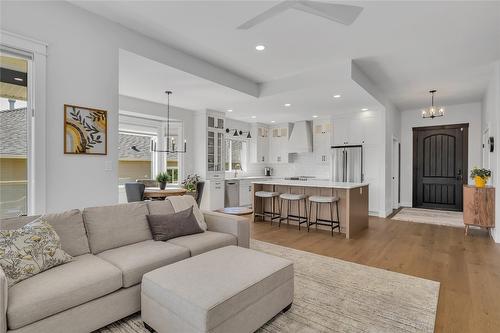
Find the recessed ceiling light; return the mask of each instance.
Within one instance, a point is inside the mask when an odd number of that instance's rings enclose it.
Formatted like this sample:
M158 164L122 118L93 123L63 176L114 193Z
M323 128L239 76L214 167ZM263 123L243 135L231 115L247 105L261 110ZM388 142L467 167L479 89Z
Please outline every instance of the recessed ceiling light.
M233 112L233 110L232 109L228 109L227 112Z
M272 119L271 123L275 123L274 119L273 121Z
M368 111L368 108L362 108L361 111Z
M252 119L255 119L257 117L255 116L251 116Z
M318 115L314 115L311 117L315 118L318 118Z
M342 96L339 94L337 94L332 97L336 98L340 98Z
M254 48L258 51L262 51L265 50L265 46L263 45L258 45Z
M289 103L284 104L285 107L289 107L292 105Z

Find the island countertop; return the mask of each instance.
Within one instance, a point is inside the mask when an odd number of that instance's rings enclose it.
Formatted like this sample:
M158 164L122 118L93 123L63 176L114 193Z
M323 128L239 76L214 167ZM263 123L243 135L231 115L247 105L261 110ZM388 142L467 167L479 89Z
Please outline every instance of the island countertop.
M310 180L304 181L296 180L274 179L268 180L260 180L251 182L254 184L268 185L291 186L307 187L324 188L350 189L352 189L363 187L369 185L368 183L363 183L341 182L335 182L327 180Z

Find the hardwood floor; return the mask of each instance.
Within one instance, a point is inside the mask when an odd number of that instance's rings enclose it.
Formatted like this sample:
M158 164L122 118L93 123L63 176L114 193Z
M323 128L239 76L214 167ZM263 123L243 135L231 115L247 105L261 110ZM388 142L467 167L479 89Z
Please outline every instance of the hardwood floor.
M500 244L495 244L485 231L471 229L469 236L464 237L464 229L370 217L369 228L355 239L346 240L343 236L337 234L331 237L329 232L312 230L309 234L305 229L298 231L297 226L282 225L279 230L276 223L271 227L269 222L251 222L252 238L276 244L345 260L437 281L441 282L435 332L500 332Z

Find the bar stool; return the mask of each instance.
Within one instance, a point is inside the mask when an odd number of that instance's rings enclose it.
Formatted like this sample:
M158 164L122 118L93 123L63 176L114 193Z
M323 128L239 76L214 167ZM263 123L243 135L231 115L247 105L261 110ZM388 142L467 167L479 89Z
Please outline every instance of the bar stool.
M298 221L299 230L302 223L308 223L307 210L307 196L303 194L298 194L284 193L279 196L280 200L280 205L279 216L280 214L279 223L279 228L282 220L287 220L288 225L290 220ZM298 210L298 215L290 215L291 202L297 202ZM282 217L282 213L283 209L282 209L284 201L287 201L287 213L286 217ZM305 217L301 216L300 209L300 203L303 199L304 205Z
M271 226L273 221L273 220L280 217L280 214L275 212L275 199L279 197L280 193L278 192L261 191L257 191L256 193L255 191L255 197L257 197L261 198L261 203L262 209L261 213L254 212L254 216L258 216L262 218L264 222L266 217L271 217ZM271 198L271 212L267 212L266 213L264 204L266 199L268 199ZM255 218L254 221L255 223Z
M312 204L314 203L316 206L315 222L309 221L308 226L308 232L310 226L315 224L317 230L317 226L320 225L331 226L331 233L333 237L333 231L337 227L340 234L340 227L339 210L338 206L339 198L335 196L309 196L309 216L312 221ZM318 219L319 212L319 208L321 204L330 204L330 220ZM333 203L336 207L336 216L337 220L335 221L333 218Z

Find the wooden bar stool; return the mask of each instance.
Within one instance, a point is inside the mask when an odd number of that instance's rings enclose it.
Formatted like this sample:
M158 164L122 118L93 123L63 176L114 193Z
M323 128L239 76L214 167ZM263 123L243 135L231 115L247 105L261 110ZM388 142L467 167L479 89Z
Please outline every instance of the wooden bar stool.
M279 197L280 193L278 192L261 191L257 191L256 193L255 191L255 196L261 198L261 203L262 209L260 213L257 213L257 211L255 211L254 216L258 216L262 218L264 222L266 217L270 217L271 222L271 226L273 221L273 220L279 218L280 214L275 212L275 200ZM271 212L267 212L266 213L264 204L266 199L270 199L269 198L271 199Z
M335 228L338 228L338 232L340 233L340 225L339 210L338 206L339 198L335 196L309 196L309 214L310 220L308 223L308 232L310 227L310 226L315 224L317 230L317 226L320 225L331 226L331 234L333 237L333 232ZM321 204L330 204L330 220L322 219L318 219L319 212L319 208ZM313 202L316 206L316 211L315 220L316 221L312 222L312 206ZM336 208L336 220L333 219L333 207L334 203Z
M280 205L279 216L280 214L279 223L279 228L282 220L287 220L287 224L289 224L289 220L293 220L298 221L299 229L302 223L308 223L307 210L307 196L303 194L298 194L284 193L279 196L280 200ZM290 215L291 202L297 202L298 210L298 215ZM286 217L282 217L282 213L283 209L282 209L284 201L286 201L288 206L287 209L287 213ZM300 203L303 199L304 205L305 216L301 216Z

